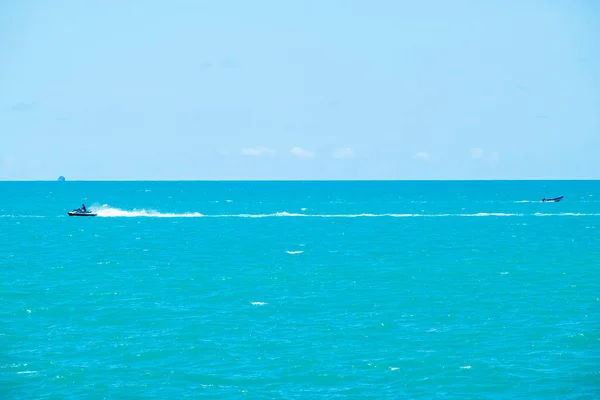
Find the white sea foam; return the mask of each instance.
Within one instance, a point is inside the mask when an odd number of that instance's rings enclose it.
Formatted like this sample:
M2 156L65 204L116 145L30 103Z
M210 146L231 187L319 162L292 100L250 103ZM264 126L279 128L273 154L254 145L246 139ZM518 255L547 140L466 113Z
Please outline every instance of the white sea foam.
M44 216L32 215L10 215L6 214L8 215L0 215L0 218L45 218Z
M128 210L112 207L107 205L96 207L90 207L90 210L97 213L98 217L143 217L166 218L250 218L254 219L263 218L288 217L319 218L430 218L453 217L525 217L529 216L544 217L564 216L579 217L585 217L600 216L600 213L543 213L537 212L532 214L514 213L489 212L469 213L383 213L379 214L369 213L335 214L316 214L281 212L253 214L249 213L239 214L203 214L199 212L172 213L153 210L139 209ZM17 216L0 215L0 217L15 217Z
M91 207L90 210L96 213L98 217L153 217L157 218L198 217L202 217L203 215L197 212L187 213L163 213L153 210L138 209L130 210L125 210L111 207L107 205L104 205L99 207Z
M473 214L460 214L457 216L474 217L486 217L490 216L497 217L504 217L519 216L523 216L523 214L513 213L477 213Z
M537 216L545 217L564 216L579 217L592 216L600 216L600 213L573 213L569 212L561 213L540 213L538 212L532 215Z
M286 251L286 253L292 255L301 254L305 251Z
M261 302L255 301L256 302L251 302L252 305L259 306L263 306L269 303L264 302Z

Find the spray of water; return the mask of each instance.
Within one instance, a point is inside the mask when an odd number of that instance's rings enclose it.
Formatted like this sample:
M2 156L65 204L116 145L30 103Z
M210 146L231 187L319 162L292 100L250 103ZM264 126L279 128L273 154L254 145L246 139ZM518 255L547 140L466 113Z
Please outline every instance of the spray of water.
M445 213L436 214L418 213L414 214L402 213L390 213L374 214L370 213L350 214L314 214L298 213L280 212L264 214L211 214L207 215L197 212L175 213L166 213L153 210L140 209L126 210L109 206L108 204L90 208L93 212L97 213L98 217L140 217L163 218L262 218L285 217L318 218L413 218L421 217L426 218L455 217L513 217L536 216L570 216L574 217L585 216L600 216L600 213L551 213L547 214L541 213L528 214L518 213L496 213L492 212L488 213L483 212L479 213L463 213L453 214Z

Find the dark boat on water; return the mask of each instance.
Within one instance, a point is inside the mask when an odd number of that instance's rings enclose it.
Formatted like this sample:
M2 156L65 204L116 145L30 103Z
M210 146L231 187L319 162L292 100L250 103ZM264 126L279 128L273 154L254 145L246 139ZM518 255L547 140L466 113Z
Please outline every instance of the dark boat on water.
M544 198L543 197L542 202L558 202L562 200L564 196L559 196L561 197L552 198L546 199L548 198Z
M85 210L85 211L80 208L68 212L69 217L70 216L74 216L91 217L97 216L97 214L92 212L93 211Z

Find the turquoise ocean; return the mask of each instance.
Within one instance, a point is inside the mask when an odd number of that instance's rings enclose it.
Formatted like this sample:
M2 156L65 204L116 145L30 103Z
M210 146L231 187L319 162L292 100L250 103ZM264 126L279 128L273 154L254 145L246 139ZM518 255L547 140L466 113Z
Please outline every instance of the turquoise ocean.
M591 399L600 397L600 181L299 182L0 182L0 399L250 398L255 399ZM66 212L83 204L99 214L95 218L68 217ZM541 197L566 196L560 203L541 203Z

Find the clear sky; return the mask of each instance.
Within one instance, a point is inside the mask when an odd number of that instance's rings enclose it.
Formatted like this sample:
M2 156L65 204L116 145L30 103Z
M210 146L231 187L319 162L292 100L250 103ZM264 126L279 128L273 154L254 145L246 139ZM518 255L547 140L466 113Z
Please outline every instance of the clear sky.
M323 0L270 1L134 0L78 1L7 0L0 2L0 179L55 179L62 174L68 179L554 179L600 178L600 0L377 1Z

